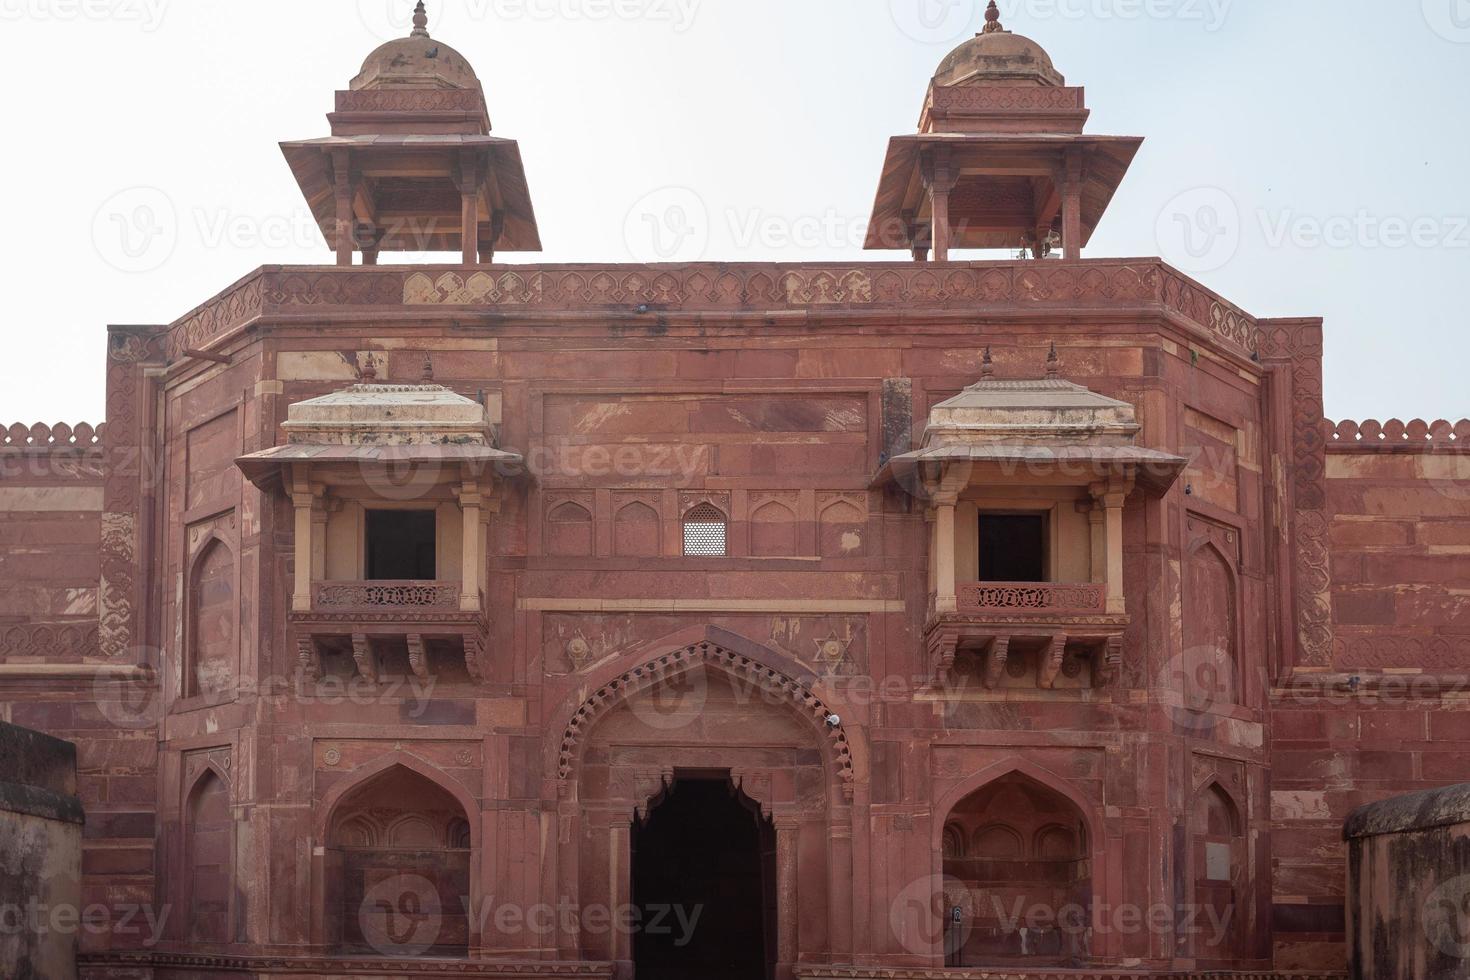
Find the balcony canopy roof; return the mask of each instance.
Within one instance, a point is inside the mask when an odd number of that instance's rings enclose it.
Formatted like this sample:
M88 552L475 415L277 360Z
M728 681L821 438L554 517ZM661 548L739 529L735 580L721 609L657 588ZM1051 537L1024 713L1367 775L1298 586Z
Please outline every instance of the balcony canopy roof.
M291 405L284 425L288 443L239 458L236 463L249 480L261 487L274 483L283 468L299 465L373 469L409 465L443 468L446 480L465 471L493 470L492 475L509 475L520 470L523 457L496 447L486 406L432 381L432 366L426 359L424 380L419 384L378 384L371 368L365 373L364 382Z
M1003 380L992 377L988 354L983 379L930 409L921 449L892 457L882 466L874 481L919 487L931 481L934 472L958 464L971 464L975 478L996 478L1012 484L1030 478L1040 482L1084 485L1118 476L1132 479L1152 493L1163 494L1189 463L1185 458L1135 445L1140 426L1133 405L1059 378L1057 357L1053 349L1044 379Z

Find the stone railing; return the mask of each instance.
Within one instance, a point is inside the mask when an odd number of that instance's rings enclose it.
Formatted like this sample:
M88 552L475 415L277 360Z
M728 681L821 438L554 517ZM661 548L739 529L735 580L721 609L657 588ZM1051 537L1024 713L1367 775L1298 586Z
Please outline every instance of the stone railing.
M957 315L1092 311L1161 313L1203 338L1248 360L1257 351L1259 321L1156 258L1061 261L956 262L936 264L893 261L854 263L539 266L535 265L387 267L263 267L187 314L168 329L168 357L176 359L187 349L205 349L261 321L387 307L469 307L475 312L554 317L577 313L643 315L768 314L772 311L805 312L815 315L850 314Z
M423 581L356 581L352 582L321 582L314 585L313 608L319 610L363 609L368 610L453 610L459 607L460 588L459 583Z
M95 426L84 422L74 426L64 423L49 425L40 422L28 426L23 423L17 423L0 432L0 448L9 449L40 450L90 448L100 446L106 426Z
M1106 586L1100 583L998 583L983 582L962 584L957 587L958 609L963 613L1046 614L1097 614L1106 612Z
M1328 448L1343 451L1371 450L1416 451L1440 451L1446 449L1459 449L1470 451L1470 418L1454 423L1443 420L1428 422L1418 418L1407 422L1392 418L1386 422L1371 419L1364 421L1324 421L1324 436Z

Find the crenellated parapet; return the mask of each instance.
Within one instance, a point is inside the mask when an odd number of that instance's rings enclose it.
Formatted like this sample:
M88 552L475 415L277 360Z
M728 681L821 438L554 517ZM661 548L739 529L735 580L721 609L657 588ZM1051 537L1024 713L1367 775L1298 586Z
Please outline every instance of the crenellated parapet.
M1386 422L1371 419L1359 422L1350 420L1334 422L1327 419L1322 426L1328 451L1346 452L1367 450L1407 452L1458 449L1470 451L1470 419L1463 419L1454 424L1443 419L1430 422L1417 418L1407 422L1393 418Z
M0 449L14 449L32 451L65 450L100 448L106 426L94 426L85 422L73 426L63 422L57 424L36 423L29 426L23 423L16 423L0 432Z

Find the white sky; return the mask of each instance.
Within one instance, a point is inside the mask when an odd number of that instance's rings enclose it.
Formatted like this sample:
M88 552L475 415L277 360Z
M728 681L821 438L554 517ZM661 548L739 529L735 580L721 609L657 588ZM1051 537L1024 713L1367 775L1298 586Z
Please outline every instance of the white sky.
M1470 268L1470 0L1004 0L1004 25L1041 41L1070 83L1087 86L1091 132L1149 138L1087 253L1092 256L1164 256L1254 314L1327 317L1327 414L1333 418L1470 416L1465 335ZM260 264L331 262L275 143L327 134L324 114L377 42L406 33L409 0L0 0L0 58L10 82L4 105L8 232L0 238L9 355L0 362L0 421L101 421L104 324L169 322ZM521 141L546 252L509 261L629 261L654 257L650 221L663 223L669 259L823 261L891 257L858 249L888 136L913 131L925 85L941 57L981 25L981 0L432 0L430 32L467 55L484 81L496 134ZM132 255L116 222L135 220ZM160 230L140 249L137 228Z

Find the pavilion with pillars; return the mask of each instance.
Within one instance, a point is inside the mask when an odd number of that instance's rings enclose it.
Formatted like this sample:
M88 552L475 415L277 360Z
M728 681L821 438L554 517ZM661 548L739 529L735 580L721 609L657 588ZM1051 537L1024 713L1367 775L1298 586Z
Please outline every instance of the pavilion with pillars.
M536 252L541 246L526 177L516 141L490 135L491 124L482 87L466 58L430 36L424 3L419 2L410 36L393 40L372 51L347 90L337 92L329 137L281 143L282 150L327 241L333 244L339 265L351 265L356 252L365 264L376 264L383 252L459 251L464 265L492 262L497 252Z
M991 0L982 33L958 47L942 62L928 87L916 135L893 137L889 142L865 245L869 249L910 248L916 260L948 261L952 249L1024 249L1042 259L1059 243L1066 260L1078 260L1142 143L1142 138L1086 135L1082 132L1088 115L1082 88L1069 86L1038 43L1002 28L999 10Z

